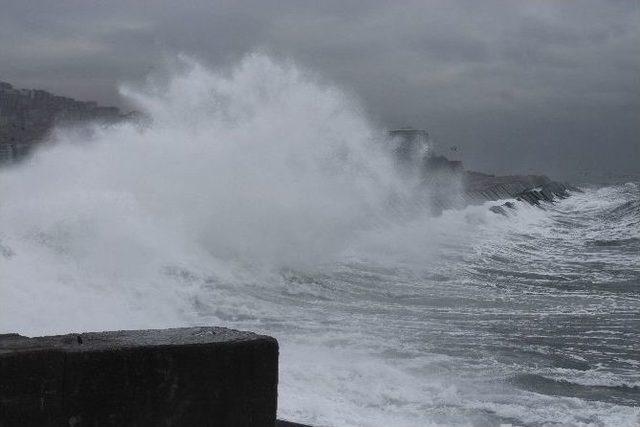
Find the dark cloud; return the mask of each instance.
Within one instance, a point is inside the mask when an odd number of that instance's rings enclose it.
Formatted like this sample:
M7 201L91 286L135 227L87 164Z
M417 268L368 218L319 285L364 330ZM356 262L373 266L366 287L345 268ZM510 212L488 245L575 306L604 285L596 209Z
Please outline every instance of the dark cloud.
M640 173L640 4L636 1L444 1L334 1L312 2L288 1L91 1L0 1L0 78L25 87L38 87L83 98L118 104L117 83L140 80L167 56L179 52L191 54L213 65L229 64L250 50L260 49L295 60L359 95L369 113L384 127L408 125L428 128L441 144L462 146L465 161L472 167L499 172L535 170L564 176L590 171L597 173Z

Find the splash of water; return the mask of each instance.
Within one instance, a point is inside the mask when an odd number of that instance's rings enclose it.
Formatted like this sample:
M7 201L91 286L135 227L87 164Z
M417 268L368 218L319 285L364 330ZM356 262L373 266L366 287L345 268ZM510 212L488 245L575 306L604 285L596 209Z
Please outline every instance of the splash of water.
M175 287L164 280L167 272L186 267L215 277L229 272L237 265L254 269L311 266L331 259L345 250L356 234L383 222L403 188L387 153L376 139L380 133L369 123L356 103L342 92L321 82L292 64L277 63L262 55L249 55L228 75L213 72L186 57L167 81L140 89L124 88L123 93L152 119L148 127L129 124L93 129L90 134L61 129L54 135L58 143L37 153L25 166L1 172L0 239L7 256L0 257L2 305L0 327L38 333L69 329L158 326L177 322L188 306L189 289Z
M516 216L506 218L488 213L487 206L472 206L431 218L411 174L397 173L385 142L351 98L293 66L252 54L229 73L212 72L187 59L164 82L122 91L151 119L144 125L125 124L86 131L58 129L55 143L40 151L27 163L0 173L0 331L31 335L86 330L213 324L272 334L281 342L280 416L319 425L475 425L564 423L568 425L636 425L637 411L614 400L629 393L617 391L603 401L529 392L510 383L515 378L547 378L585 383L636 384L635 366L625 341L633 332L625 315L637 313L637 297L626 290L634 280L636 258L623 251L637 243L637 186L631 184L621 198L619 191L573 198L547 212L523 205ZM611 369L580 371L565 368L566 360L584 365L593 354L555 344L540 347L513 333L525 325L538 336L551 336L564 324L575 342L592 342L575 331L597 332L622 361ZM619 293L601 297L597 289L608 290L615 281ZM604 282L591 293L593 278ZM611 264L608 270L596 266L603 261ZM573 313L589 315L576 322ZM601 225L601 217L618 220ZM455 182L445 192L456 192Z

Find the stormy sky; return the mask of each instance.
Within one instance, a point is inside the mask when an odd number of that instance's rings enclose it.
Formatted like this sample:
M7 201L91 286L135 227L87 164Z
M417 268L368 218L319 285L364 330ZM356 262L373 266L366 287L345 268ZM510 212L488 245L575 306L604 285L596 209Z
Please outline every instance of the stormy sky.
M117 83L140 80L172 54L187 53L213 66L231 64L246 53L257 50L292 59L356 94L374 121L384 127L428 128L439 147L459 146L467 167L492 172L543 172L559 178L602 177L609 175L640 174L640 0L544 0L392 1L237 1L176 1L0 0L0 79L21 87L46 89L59 94L123 106L117 94Z

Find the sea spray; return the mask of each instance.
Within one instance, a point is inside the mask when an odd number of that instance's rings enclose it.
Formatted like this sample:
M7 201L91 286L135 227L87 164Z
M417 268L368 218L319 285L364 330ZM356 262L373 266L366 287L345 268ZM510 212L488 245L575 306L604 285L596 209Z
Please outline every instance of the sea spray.
M2 329L39 333L72 329L156 326L178 322L189 308L189 289L166 282L166 272L185 266L215 276L238 266L254 269L304 268L333 259L349 246L355 234L378 226L406 195L389 153L379 140L382 133L371 126L356 103L336 88L319 83L312 75L289 63L277 63L263 55L250 55L228 74L216 73L185 57L171 75L160 84L151 80L144 88L125 88L122 93L150 119L143 126L127 123L80 132L74 129L57 129L55 143L41 150L23 166L1 171L0 241L13 255L2 257Z
M0 331L35 335L71 331L211 324L271 334L280 341L279 416L315 425L393 426L434 425L638 425L638 345L638 185L591 190L540 210L522 203L508 218L490 213L487 205L445 211L435 219L416 179L397 172L379 130L372 127L352 99L290 64L277 63L264 56L251 55L229 73L212 72L188 59L162 82L123 91L150 119L140 126L129 124L80 131L60 128L53 143L19 166L0 171Z

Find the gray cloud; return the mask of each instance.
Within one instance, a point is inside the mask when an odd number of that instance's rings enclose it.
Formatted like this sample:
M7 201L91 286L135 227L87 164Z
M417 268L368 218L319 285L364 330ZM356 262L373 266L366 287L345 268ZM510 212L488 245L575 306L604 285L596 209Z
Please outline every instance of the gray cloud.
M81 98L118 104L117 83L140 80L168 55L180 52L191 54L213 65L229 64L248 51L262 48L273 54L292 58L358 95L373 118L385 127L408 125L428 128L440 144L461 146L469 167L498 172L537 171L572 177L587 170L601 174L612 172L640 174L640 4L636 1L436 1L328 1L320 2L278 1L87 1L0 1L0 78L24 87L39 87Z

